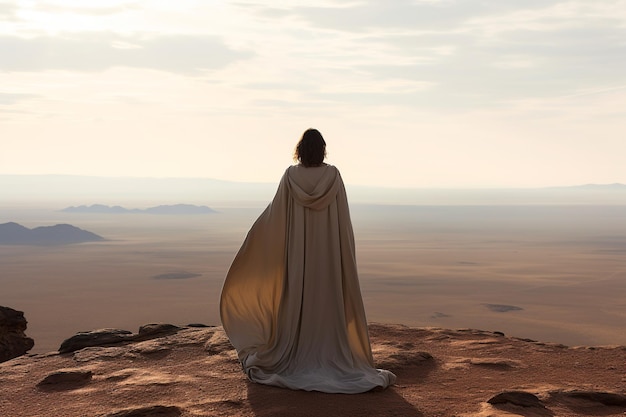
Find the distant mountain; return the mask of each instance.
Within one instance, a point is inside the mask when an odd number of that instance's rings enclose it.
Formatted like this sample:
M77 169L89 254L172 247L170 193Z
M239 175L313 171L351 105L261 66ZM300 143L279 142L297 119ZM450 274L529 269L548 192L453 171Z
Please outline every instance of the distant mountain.
M94 204L90 206L83 205L79 206L71 206L66 208L60 211L66 212L77 213L127 213L131 212L138 211L138 209L130 210L120 206L110 206L99 204Z
M141 211L146 213L153 214L203 214L215 213L216 211L206 206L200 206L185 204L178 204L174 205L162 205L145 209Z
M160 214L175 215L198 214L206 214L215 213L216 211L206 206L200 206L187 204L161 205L144 209L129 209L119 206L110 206L99 204L94 204L90 206L85 205L68 207L60 211L74 213L105 213L109 214L132 213Z
M58 224L54 226L43 226L30 229L13 222L0 224L0 245L58 245L101 241L105 240L103 237L68 224Z
M573 188L593 190L607 190L626 191L626 184L618 183L613 183L611 184L590 184L582 185L577 187L573 187Z

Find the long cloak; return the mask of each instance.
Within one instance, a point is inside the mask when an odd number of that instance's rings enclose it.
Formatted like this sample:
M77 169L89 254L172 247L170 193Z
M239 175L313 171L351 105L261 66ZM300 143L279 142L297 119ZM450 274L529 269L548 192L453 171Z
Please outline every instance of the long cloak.
M364 309L357 274L354 237L344 185L338 170L333 166L305 167L298 165L286 169L273 200L253 225L231 266L222 290L220 308L222 324L249 379L255 382L295 389L340 393L364 392L376 387L386 387L395 381L395 375L388 371L374 368Z

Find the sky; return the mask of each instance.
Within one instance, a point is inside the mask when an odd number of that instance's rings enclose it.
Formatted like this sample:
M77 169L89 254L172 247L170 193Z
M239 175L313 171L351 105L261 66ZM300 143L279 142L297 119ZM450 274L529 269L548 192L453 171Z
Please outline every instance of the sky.
M0 174L59 174L122 177L190 177L276 183L291 161L294 147L305 128L318 128L327 140L328 163L338 166L346 183L396 187L538 187L626 181L626 1L485 0L319 0L315 1L259 0L216 1L212 0L46 0L0 1Z

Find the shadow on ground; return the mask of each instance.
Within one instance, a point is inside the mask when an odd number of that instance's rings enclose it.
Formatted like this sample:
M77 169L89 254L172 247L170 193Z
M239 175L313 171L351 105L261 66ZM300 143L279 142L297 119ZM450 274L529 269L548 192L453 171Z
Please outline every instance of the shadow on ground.
M425 415L408 402L392 388L381 391L373 391L361 394L329 394L317 392L295 391L248 382L248 399L251 407L256 416L263 417L346 416L356 417L381 416L423 417Z

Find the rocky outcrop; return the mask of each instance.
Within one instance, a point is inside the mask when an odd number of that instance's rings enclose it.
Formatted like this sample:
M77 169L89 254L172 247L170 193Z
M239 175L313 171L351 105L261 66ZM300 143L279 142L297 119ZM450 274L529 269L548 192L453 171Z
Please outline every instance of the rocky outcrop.
M177 417L182 415L182 411L178 407L172 406L168 406L157 405L153 406L137 408L119 411L108 415L105 417Z
M464 329L420 328L397 325L370 324L369 329L376 366L392 370L398 377L396 384L385 390L352 395L338 395L282 389L249 382L242 370L237 355L221 327L209 327L198 324L183 326L151 324L141 327L137 333L121 330L103 330L81 333L73 337L72 347L69 352L26 355L0 365L0 416L127 417L228 416L232 417L369 416L438 417L442 416L475 417L521 416L530 417L623 416L626 411L626 378L624 371L626 348L619 346L573 348L509 337L497 332Z
M138 333L134 335L131 331L116 329L101 329L85 332L81 332L63 341L59 349L59 353L70 353L88 347L104 346L141 341L147 340L175 333L182 328L174 325L158 323L156 324L148 324L141 326Z
M27 328L27 323L23 312L7 307L0 306L0 362L2 362L15 358L24 354L34 347L34 340L24 335Z
M550 411L550 407L561 407L569 410L570 415L622 415L626 409L626 395L612 392L589 390L565 390L561 389L543 392L540 398L533 393L524 391L508 391L502 392L489 399L487 403L500 410L512 412L516 415L541 416L551 417L557 415ZM528 412L531 408L535 411Z
M56 371L48 375L41 381L37 385L38 388L45 391L59 391L75 389L85 385L91 381L93 374L91 370L82 370L64 370Z
M590 405L590 404L597 405L626 408L626 394L622 394L611 392L606 392L590 390L557 390L550 392L550 396L559 400L572 402L576 401L580 403Z
M544 407L539 398L534 394L522 391L509 391L500 393L488 400L487 402L494 405L501 404L510 404L522 407L533 407L544 408Z

